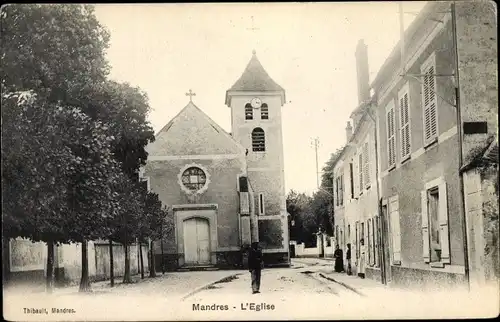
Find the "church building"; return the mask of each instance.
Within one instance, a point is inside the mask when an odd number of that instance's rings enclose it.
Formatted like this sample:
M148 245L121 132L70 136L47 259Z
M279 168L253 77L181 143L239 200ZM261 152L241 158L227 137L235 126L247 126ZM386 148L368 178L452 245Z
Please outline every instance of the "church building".
M225 103L231 110L232 129L230 134L225 131L198 107L191 100L176 116L159 131L154 142L147 145L148 161L142 172L150 190L158 194L163 204L169 207L168 216L172 224L165 228L161 242L156 240L154 250L157 270L167 269L207 267L236 268L245 266L245 249L253 242L259 242L263 249L265 266L289 266L289 243L284 180L284 168L281 109L285 102L285 91L265 71L254 52L242 75L226 93Z

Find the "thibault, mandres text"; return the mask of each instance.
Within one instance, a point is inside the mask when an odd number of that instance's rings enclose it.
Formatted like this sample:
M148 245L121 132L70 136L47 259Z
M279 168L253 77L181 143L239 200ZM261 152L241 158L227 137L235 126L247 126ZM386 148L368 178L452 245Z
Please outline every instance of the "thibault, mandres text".
M50 310L47 308L23 308L24 315L25 314L50 314L48 313L55 314L67 314L76 313L75 309L69 308L51 308Z

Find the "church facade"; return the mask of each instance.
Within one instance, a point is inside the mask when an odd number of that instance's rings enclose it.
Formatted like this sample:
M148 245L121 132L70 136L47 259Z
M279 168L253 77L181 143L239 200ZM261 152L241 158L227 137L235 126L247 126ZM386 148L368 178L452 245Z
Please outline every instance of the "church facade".
M289 265L289 243L284 180L284 170L281 110L285 102L285 90L272 80L262 66L254 52L251 59L242 75L226 93L225 103L231 109L232 129L231 135L225 131L191 101L177 115L158 132L155 142L148 145L148 161L142 172L143 179L147 180L149 189L157 194L164 205L168 206L169 227L165 227L163 237L154 243L156 270L199 267L215 267L236 268L245 266L245 249L253 242L259 242L263 250L266 266Z

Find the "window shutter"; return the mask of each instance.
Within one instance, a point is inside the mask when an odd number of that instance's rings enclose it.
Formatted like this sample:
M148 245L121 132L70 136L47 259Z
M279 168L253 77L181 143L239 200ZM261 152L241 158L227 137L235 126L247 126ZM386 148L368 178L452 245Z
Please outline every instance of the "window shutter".
M341 201L341 205L345 204L344 203L344 184L343 173L340 178L340 186L341 196L340 194Z
M430 92L429 90L430 104L429 108L430 110L430 132L432 137L436 136L437 134L437 120L436 99L436 95L435 93L436 89L435 82L435 78L434 74L435 74L434 66L430 66L428 74L429 74L429 84Z
M423 98L424 120L424 137L426 143L431 140L437 136L437 105L436 98L435 69L434 62L429 63L425 63L422 69L424 75L423 88Z
M370 219L368 219L368 242L369 252L368 250L369 256L369 264L372 265L373 265L373 230L372 220Z
M391 113L390 109L387 113L387 140L388 144L387 148L388 152L388 165L391 166L392 164L392 158L391 139Z
M400 228L399 207L399 203L397 197L391 201L389 209L391 214L390 219L391 217L391 230L393 238L393 264L401 264L401 239Z
M430 261L430 251L429 230L427 200L427 191L425 190L421 192L421 205L422 227L423 249L423 254L424 262L429 263Z
M367 141L364 145L363 153L364 157L364 177L365 185L369 185L370 183L369 164L369 147Z
M410 152L410 148L411 144L410 139L410 131L409 116L408 93L406 92L400 97L400 126L401 148L401 158L407 157Z
M249 194L248 192L247 192L240 192L240 214L250 214Z
M447 194L447 190L446 183L442 182L438 187L439 191L439 218L440 232L439 236L441 245L441 262L450 264L450 251L449 234L448 215Z
M359 179L359 192L361 193L363 190L363 156L362 151L359 155L358 163Z
M395 163L395 127L394 120L395 116L394 111L394 107L391 107L387 112L387 132L388 148L387 146L388 154L388 165L391 166Z

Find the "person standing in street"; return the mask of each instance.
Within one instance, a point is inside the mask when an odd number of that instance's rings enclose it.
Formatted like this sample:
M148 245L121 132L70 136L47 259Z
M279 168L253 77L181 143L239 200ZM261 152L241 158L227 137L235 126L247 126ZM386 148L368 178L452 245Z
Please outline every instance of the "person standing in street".
M351 245L349 242L347 245L346 257L347 267L347 275L352 275L351 257Z
M249 266L249 271L251 274L251 278L252 294L260 293L261 270L263 266L262 251L259 246L259 242L254 242L251 244L251 248L249 252L248 264Z
M360 257L358 262L359 264L358 272L358 276L362 278L365 278L365 267L366 263L365 258L365 252L366 252L364 244L364 239L360 239L360 250L359 255Z
M336 245L336 249L334 253L335 264L334 268L336 270L334 271L339 273L344 271L343 258L343 253L338 244Z

